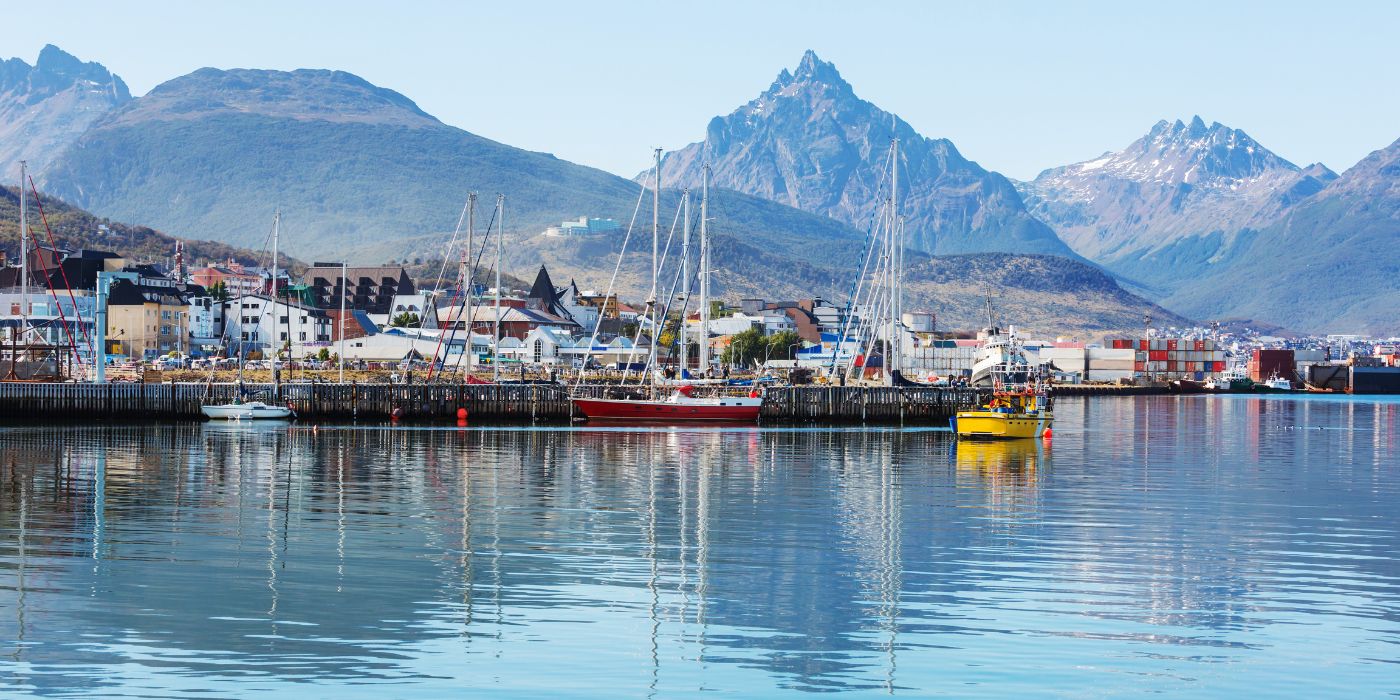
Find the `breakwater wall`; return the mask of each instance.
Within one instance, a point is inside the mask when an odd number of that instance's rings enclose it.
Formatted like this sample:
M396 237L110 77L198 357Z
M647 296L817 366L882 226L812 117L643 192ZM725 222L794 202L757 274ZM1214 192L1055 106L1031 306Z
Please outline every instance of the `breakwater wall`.
M466 409L470 420L514 422L568 422L580 417L569 399L571 389L554 384L424 385L372 384L243 384L244 394L269 403L290 404L304 420L385 420L397 409L405 420L455 421L459 409ZM240 394L238 384L171 383L160 384L0 383L0 421L60 420L201 420L200 405L230 402ZM819 423L942 424L955 412L975 405L986 396L985 390L962 388L927 388L800 386L767 388L761 420L765 423ZM616 391L616 386L597 385L572 388L577 395L600 396Z

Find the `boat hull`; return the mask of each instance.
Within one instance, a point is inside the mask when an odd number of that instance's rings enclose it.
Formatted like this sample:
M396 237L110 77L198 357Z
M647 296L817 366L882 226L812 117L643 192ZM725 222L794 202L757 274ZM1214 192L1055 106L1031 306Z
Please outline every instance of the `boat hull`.
M206 417L216 420L286 420L293 417L292 409L286 407L263 405L242 404L234 405L201 406L201 411Z
M738 398L734 399L724 399L711 403L680 403L668 401L647 401L579 398L573 400L574 405L588 420L611 420L657 422L727 422L756 423L761 409L761 399Z
M967 411L958 413L953 426L959 438L972 439L1026 439L1038 437L1050 426L1052 419L1051 415L1034 415L988 411Z

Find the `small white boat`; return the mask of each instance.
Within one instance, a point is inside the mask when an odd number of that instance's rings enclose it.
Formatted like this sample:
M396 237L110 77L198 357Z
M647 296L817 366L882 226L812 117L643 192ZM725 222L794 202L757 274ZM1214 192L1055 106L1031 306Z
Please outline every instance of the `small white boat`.
M211 419L236 420L283 420L296 417L291 408L287 407L269 405L259 401L237 402L219 405L201 405L202 414Z
M1288 380L1274 375L1264 383L1264 386L1271 390L1280 391L1293 391L1292 383Z

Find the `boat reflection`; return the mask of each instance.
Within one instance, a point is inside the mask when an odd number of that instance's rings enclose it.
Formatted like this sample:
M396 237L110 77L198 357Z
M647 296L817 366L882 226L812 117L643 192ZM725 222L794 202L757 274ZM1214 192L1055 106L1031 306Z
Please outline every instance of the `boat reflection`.
M960 440L953 443L954 463L959 476L975 476L980 481L991 487L1021 488L1034 486L1042 471L1048 469L1050 450L1037 440L989 441L974 441Z

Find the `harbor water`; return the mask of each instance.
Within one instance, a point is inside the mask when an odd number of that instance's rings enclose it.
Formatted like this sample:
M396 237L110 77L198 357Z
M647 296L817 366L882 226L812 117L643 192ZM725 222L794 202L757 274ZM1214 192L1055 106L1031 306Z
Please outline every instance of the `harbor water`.
M946 429L633 428L239 425L0 427L0 697L575 697L798 696L831 691L918 697L1128 697L1385 697L1400 692L1400 400L1357 397L1160 396L1060 399L1053 441L957 444Z

